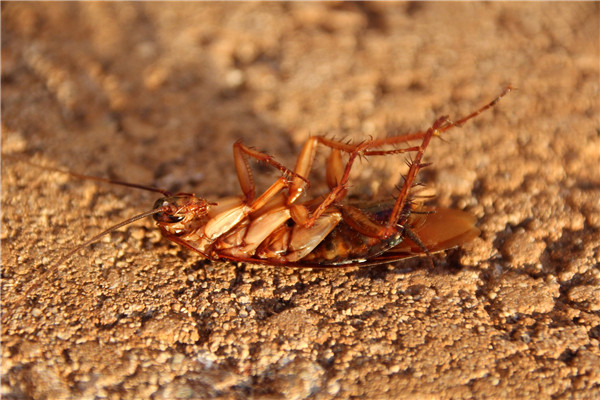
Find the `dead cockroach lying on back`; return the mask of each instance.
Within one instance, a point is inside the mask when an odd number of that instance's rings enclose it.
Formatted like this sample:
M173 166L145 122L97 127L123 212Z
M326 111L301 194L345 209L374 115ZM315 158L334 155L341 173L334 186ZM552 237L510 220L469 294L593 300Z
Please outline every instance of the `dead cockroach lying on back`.
M122 222L89 239L66 254L43 274L40 279L53 273L64 260L101 237L125 225L151 215L165 237L209 259L225 259L238 262L294 267L329 267L362 266L398 261L409 257L427 255L454 247L471 240L479 235L474 217L462 211L444 208L427 208L412 199L411 194L419 170L425 166L422 158L432 138L463 124L494 105L513 89L509 85L499 96L489 103L465 117L453 121L447 116L439 117L427 131L349 144L322 137L310 137L302 149L293 171L288 169L269 156L237 142L233 146L235 166L243 195L212 202L188 193L171 194L167 191L145 186L69 173L78 178L91 179L158 192L165 196L156 202L153 209ZM350 172L357 157L387 156L410 152L413 156L403 183L395 199L369 207L345 202ZM331 149L326 164L326 179L330 190L327 194L311 199L301 198L309 184L308 178L318 145ZM280 170L283 174L263 193L257 196L249 162L250 157ZM417 146L398 147L410 141L421 141ZM342 152L348 157L344 165Z

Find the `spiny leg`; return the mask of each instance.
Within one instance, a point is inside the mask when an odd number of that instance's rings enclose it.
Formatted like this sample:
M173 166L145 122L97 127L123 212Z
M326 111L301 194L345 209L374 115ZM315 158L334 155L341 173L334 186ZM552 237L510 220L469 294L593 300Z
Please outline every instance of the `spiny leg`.
M357 231L369 237L378 237L384 239L398 232L396 227L406 204L408 200L409 192L420 169L425 165L420 162L432 137L439 134L438 128L447 122L447 117L442 117L436 121L432 127L426 131L420 146L399 149L371 151L366 149L372 147L372 142L363 143L351 154L342 176L337 179L337 185L333 188L325 199L317 208L311 217L306 220L305 225L311 226L318 217L333 203L342 199L345 194L345 188L354 159L359 155L385 155L417 151L414 161L410 165L406 178L387 223L383 224L374 222L363 212L357 208L345 205L341 209L344 220ZM379 141L378 146L385 145L384 141Z
M327 162L327 181L330 188L333 189L339 183L343 169L341 159L340 151L344 151L350 153L356 148L356 145L348 144L334 141L324 138L314 138L323 144L333 149ZM494 106L506 95L515 88L511 86L507 86L502 93L493 100L487 104L468 115L453 122L446 117L442 117L444 123L438 127L436 136L440 136L441 134L454 127L459 127L469 120L477 116L486 110ZM418 132L378 139L371 140L368 148L375 148L385 146L396 145L415 140L423 139L428 135L428 131L423 132ZM391 150L365 150L362 154L363 156L386 155L404 153L410 151L415 148L401 149ZM309 174L306 170L303 176Z
M399 153L418 152L416 159L420 160L431 138L436 133L430 128L424 135L424 143L418 146L387 150L366 150L373 147L373 142L365 142L362 147L357 148L355 153L351 154L349 161L341 171L330 172L329 168L339 170L341 163L341 157L337 149L332 150L327 166L328 170L328 184L332 190L315 211L312 218L315 219L324 212L326 208L334 202L341 200L345 194L345 186L348 180L353 160L357 155L367 156L401 154ZM387 230L388 224L383 224L372 221L367 214L357 208L351 206L345 205L341 209L344 220L355 229L366 236L385 238L391 233ZM419 169L425 165L421 163L415 166L413 162L409 167L408 177L412 176L413 181L417 174ZM379 140L376 146L383 146L389 144L384 140ZM396 145L397 138L393 137L389 140ZM447 120L443 118L439 120L444 122ZM402 203L405 204L406 200Z
M252 206L253 209L258 209L285 187L290 185L286 176L292 176L307 185L310 185L307 179L274 160L273 157L244 145L240 141L236 141L233 146L234 160L239 183L245 198L246 203ZM272 166L281 171L285 175L281 177L255 201L256 192L254 180L248 160L249 156L259 161Z
M468 115L462 118L461 118L454 122L448 121L448 125L443 127L439 130L441 134L442 133L455 126L459 127L469 120L477 116L488 109L495 106L501 99L513 90L516 90L510 85L504 89L502 93L489 103Z
M438 127L447 121L447 117L442 117L436 121L432 127L428 129L422 143L419 147L415 158L411 163L403 185L397 198L385 228L382 232L382 237L388 237L398 231L396 228L397 224L404 225L409 215L402 215L404 208L408 201L410 192L412 188L417 175L420 169L425 165L420 162L424 153L430 142L432 137L439 135Z
M325 198L309 218L304 221L303 225L309 228L314 225L315 221L321 216L330 205L337 201L341 201L345 196L347 192L347 188L346 186L352 166L356 158L366 147L369 143L362 143L357 146L355 150L350 153L349 158L346 164L343 172L341 176L336 176L337 183L334 187L330 187L331 189Z
M513 90L512 86L507 86L502 93L490 102L468 115L454 122L450 120L448 116L444 116L437 119L431 128L427 130L423 138L423 141L417 154L414 160L411 164L403 185L398 196L391 214L388 220L385 236L391 235L395 230L397 225L404 225L408 219L409 215L402 215L403 210L408 200L410 190L414 184L415 179L420 169L424 166L421 162L424 152L433 136L439 136L444 132L454 127L459 127L469 120L477 116L486 110L494 106L506 95Z
M410 191L421 168L425 166L421 161L424 153L433 136L439 136L444 132L456 126L460 127L464 123L497 104L499 100L513 90L512 86L507 86L502 93L493 100L465 117L459 119L455 122L451 121L448 116L439 117L427 131L380 139L367 142L361 152L357 144L342 176L336 172L328 173L328 183L331 187L333 183L337 184L306 223L310 225L330 205L343 197L342 189L347 182L353 160L360 152L363 156L386 155L417 151L415 158L411 163L403 185L397 198L387 223L382 226L379 234L381 238L386 238L398 231L395 226L406 224L409 215L402 215L409 198ZM422 139L421 146L387 150L368 150L373 148L403 143L414 139ZM348 145L340 144L344 146L334 147L327 167L339 168L339 153L334 155L333 151L340 150L347 151Z
M446 117L446 124L437 128L440 135L445 132L454 127L459 127L469 120L477 116L488 109L495 106L502 98L512 91L516 89L509 85L495 98L490 102L468 115L453 122ZM409 141L422 139L427 135L427 131L422 132L418 132L384 138L372 140L372 147L374 148L386 145L391 145L404 143Z
M355 153L361 144L356 144L346 143L320 136L315 136L308 139L301 151L296 163L294 171L300 177L293 177L291 185L289 189L288 204L292 204L305 191L305 184L301 178L309 175L315 157L316 149L319 144L333 149L327 161L327 182L330 189L334 189L339 183L343 174L345 169L341 160L341 151L350 154ZM367 149L373 149L384 146L397 145L415 140L423 139L428 132L416 132L403 135L379 139L372 140L368 142ZM363 156L390 155L416 151L419 147L410 147L387 150L363 150L361 154ZM441 130L442 132L450 128L450 126ZM462 123L467 120L461 120Z
M350 145L319 136L315 136L309 138L304 145L297 160L294 170L299 176L309 176L315 156L317 146L321 144L331 148L351 153L355 149L356 145ZM301 180L293 177L289 192L287 203L292 204L301 196L305 189L305 183Z
M399 149L372 151L367 150L372 147L372 142L368 141L355 145L341 174L340 171L328 171L328 183L331 190L315 210L312 215L303 222L304 226L308 227L312 226L315 222L325 211L333 203L341 201L345 196L347 192L347 184L353 164L358 156L385 155L418 151L421 147L410 147ZM339 169L341 164L339 149L334 148L328 160L327 169L332 168Z
M333 149L327 161L327 181L331 190L338 185L344 172L344 167L341 158L340 152L348 153L351 156L358 151L362 156L381 155L397 154L416 150L416 148L396 149L390 150L374 151L365 150L368 148L380 147L390 140L390 144L397 144L418 138L422 138L423 134L419 133L415 135L405 135L406 139L398 140L402 137L387 138L382 140L374 140L357 144L353 144L345 143L320 136L316 136L309 138L303 147L296 163L294 171L299 177L294 177L290 188L287 203L292 204L305 191L305 183L300 177L305 177L309 175L315 156L316 149L319 144ZM359 154L355 154L354 158Z

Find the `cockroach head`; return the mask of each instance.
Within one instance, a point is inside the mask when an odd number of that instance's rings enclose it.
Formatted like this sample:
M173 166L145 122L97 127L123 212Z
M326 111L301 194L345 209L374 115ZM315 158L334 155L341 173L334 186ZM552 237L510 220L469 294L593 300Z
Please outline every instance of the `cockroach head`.
M208 207L212 204L203 199L190 194L178 194L176 195L163 197L157 200L154 205L154 210L163 210L152 215L156 222L160 224L173 224L181 222L187 222L195 218L199 218L204 217L207 213Z

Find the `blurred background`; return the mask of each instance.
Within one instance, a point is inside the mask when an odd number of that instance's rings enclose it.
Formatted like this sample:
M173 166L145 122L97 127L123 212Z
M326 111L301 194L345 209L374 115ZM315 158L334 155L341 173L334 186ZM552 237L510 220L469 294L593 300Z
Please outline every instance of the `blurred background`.
M481 238L436 259L434 271L422 260L362 270L304 271L204 262L194 254L162 240L150 220L128 227L73 257L63 271L36 291L36 300L17 302L21 288L69 248L112 224L150 208L156 195L72 178L2 157L2 396L8 398L360 398L472 398L593 397L598 394L599 328L598 264L600 259L599 3L464 2L202 3L180 2L2 2L2 153L81 173L180 190L214 198L239 193L230 146L238 139L270 154L291 168L304 141L312 134L356 141L427 129L439 116L461 117L496 97L508 84L518 88L493 109L430 145L424 161L434 163L419 177L438 194L432 203L464 209L478 217ZM372 159L354 170L355 193L365 198L394 195L393 187L400 182L404 157ZM264 167L255 166L259 187L269 185L277 174ZM323 166L317 161L312 182L323 182Z

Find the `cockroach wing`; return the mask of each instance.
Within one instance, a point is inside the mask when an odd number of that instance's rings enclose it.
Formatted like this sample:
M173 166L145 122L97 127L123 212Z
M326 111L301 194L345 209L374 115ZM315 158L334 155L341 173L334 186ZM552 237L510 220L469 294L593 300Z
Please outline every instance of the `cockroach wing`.
M459 210L444 208L435 208L433 213L420 216L418 216L416 221L412 224L412 231L419 239L427 250L432 253L441 251L455 247L470 241L479 236L480 230L475 226L476 218L470 214ZM397 246L387 251L382 257L387 258L393 258L395 254L398 259L421 255L425 254L425 250L420 245L416 243L408 237L405 237L403 241Z

